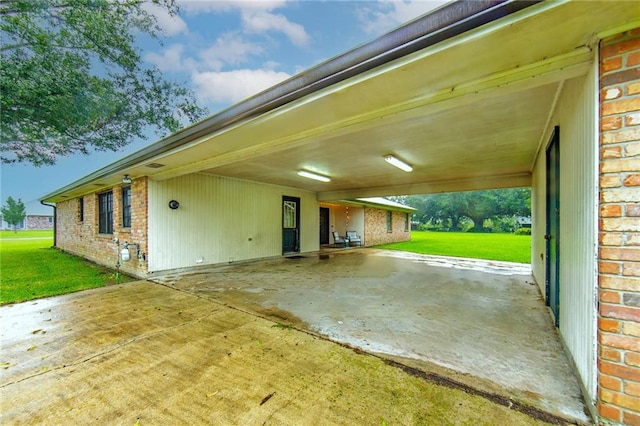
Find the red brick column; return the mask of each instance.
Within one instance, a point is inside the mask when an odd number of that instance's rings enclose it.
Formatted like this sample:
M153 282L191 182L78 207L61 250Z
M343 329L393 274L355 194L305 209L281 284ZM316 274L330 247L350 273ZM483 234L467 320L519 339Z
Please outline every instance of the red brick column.
M598 412L603 422L622 423L640 426L640 28L601 41L600 50L600 200L599 243L598 394Z
M148 177L142 177L135 180L132 185L132 201L131 210L132 218L131 237L133 242L137 242L142 253L144 253L144 259L139 259L137 269L145 274L148 268Z

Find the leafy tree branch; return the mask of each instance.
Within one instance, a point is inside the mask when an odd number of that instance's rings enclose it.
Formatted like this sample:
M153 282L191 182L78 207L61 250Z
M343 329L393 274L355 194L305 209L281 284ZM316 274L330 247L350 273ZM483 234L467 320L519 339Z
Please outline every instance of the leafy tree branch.
M0 73L0 146L2 163L29 162L35 165L54 164L59 157L77 153L88 153L94 150L117 150L137 138L145 138L148 129L154 129L160 135L176 131L185 125L200 119L208 112L196 104L194 94L182 84L166 80L158 69L144 65L135 42L135 34L145 34L160 42L161 29L156 18L147 7L151 3L162 8L171 15L176 15L179 10L174 0L123 1L101 0L1 0L0 5L0 34L2 38Z

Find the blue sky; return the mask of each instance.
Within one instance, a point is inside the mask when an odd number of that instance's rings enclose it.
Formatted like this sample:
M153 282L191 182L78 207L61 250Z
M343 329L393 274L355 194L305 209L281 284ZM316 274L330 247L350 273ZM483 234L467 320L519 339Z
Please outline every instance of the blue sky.
M181 82L194 90L201 105L208 107L211 115L319 63L375 38L402 24L446 3L440 0L398 1L295 1L267 0L245 1L178 0L181 10L180 15L172 18L161 10L148 6L157 17L164 31L163 44L141 38L138 43L143 60L158 67L169 80ZM28 210L35 209L37 199L155 141L160 138L153 132L147 140L137 140L127 147L117 152L94 152L89 155L77 155L59 159L55 166L35 167L26 164L2 165L1 176L1 200L3 205L9 195L28 204Z

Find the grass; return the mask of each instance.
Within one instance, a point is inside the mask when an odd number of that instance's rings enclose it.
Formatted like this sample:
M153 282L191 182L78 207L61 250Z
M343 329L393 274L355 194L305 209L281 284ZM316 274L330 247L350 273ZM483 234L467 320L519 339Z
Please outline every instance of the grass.
M0 304L5 304L26 301L44 297L64 294L87 289L100 287L117 282L131 281L129 277L122 275L116 277L114 271L83 259L63 252L51 247L53 243L53 231L20 231L16 234L12 231L0 231L0 269L1 273Z
M0 240L8 239L12 239L39 238L48 238L50 241L51 245L53 241L53 231L49 230L20 230L16 232L9 230L0 230Z
M416 253L504 261L523 263L531 263L531 236L499 233L472 233L450 232L432 232L412 231L411 241L388 244L377 246L379 248L412 252Z

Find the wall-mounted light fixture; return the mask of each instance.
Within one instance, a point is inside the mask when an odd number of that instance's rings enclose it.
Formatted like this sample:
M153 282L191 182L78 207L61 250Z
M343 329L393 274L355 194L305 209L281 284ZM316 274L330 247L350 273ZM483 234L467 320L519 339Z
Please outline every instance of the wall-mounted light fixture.
M406 172L411 172L414 168L410 165L392 155L385 155L384 157L385 161L394 166Z
M130 184L132 183L132 179L130 178L128 174L125 174L123 178L122 179L122 183L126 184Z
M330 182L331 179L325 176L324 176L304 170L300 170L297 172L299 176L305 177L311 179L317 180L323 182Z
M170 209L174 210L179 208L180 204L179 202L175 200L173 200L169 201L169 205L168 203Z

